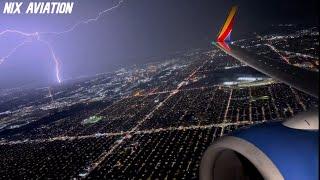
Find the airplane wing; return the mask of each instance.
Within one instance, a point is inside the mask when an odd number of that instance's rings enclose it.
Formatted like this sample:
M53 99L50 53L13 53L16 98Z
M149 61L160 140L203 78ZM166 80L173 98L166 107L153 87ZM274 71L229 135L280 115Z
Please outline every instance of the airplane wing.
M317 72L311 71L278 61L276 60L268 59L264 57L253 54L242 48L233 44L230 39L231 34L235 17L237 11L237 7L235 5L231 10L224 25L221 30L217 38L216 42L213 42L214 45L229 55L255 69L271 77L284 83L308 94L317 98L319 93L319 73Z
M319 147L319 120L318 109L309 109L308 111L299 113L298 115L283 121L269 122L255 125L232 132L228 135L222 137L211 145L206 151L202 157L199 177L201 180L242 179L319 179L318 167L319 167L318 157ZM229 55L255 69L271 77L317 98L319 90L318 87L319 73L304 69L279 61L263 57L253 54L231 42L230 38L237 9L237 7L233 7L229 15L216 40L213 44Z

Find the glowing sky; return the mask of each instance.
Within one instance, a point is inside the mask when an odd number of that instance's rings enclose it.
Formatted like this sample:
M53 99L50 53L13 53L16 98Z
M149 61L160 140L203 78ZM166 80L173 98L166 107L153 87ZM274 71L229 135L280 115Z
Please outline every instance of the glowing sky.
M121 66L148 62L152 56L163 56L174 52L191 48L208 47L211 40L215 38L216 34L224 20L229 8L234 4L239 4L239 13L234 26L234 38L240 38L250 32L264 30L272 24L287 23L293 23L317 25L318 20L317 9L318 2L314 0L307 0L303 1L293 0L250 1L202 0L126 0L122 6L103 15L99 21L77 26L72 32L60 35L50 34L41 37L52 45L57 59L61 61L61 78L66 79L115 70ZM24 45L0 66L0 88L15 87L30 84L56 83L56 65L52 58L50 50L40 42L32 42ZM42 31L47 32L68 30L77 22L96 17L100 12L116 5L120 1L114 0L77 0L72 15L6 15L0 14L0 33L6 29L14 29L29 33ZM15 47L23 42L25 38L16 34L7 34L0 37L0 57L7 55ZM0 1L1 8L5 1ZM27 3L31 1L22 1Z

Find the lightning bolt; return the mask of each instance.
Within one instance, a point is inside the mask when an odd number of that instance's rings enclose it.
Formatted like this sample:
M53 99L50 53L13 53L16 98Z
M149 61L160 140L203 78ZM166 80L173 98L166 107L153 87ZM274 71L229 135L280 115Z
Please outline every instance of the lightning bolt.
M41 39L39 35L38 37L38 41L39 41L45 44L49 50L53 60L55 64L55 69L57 82L60 83L62 82L62 80L60 76L60 63L57 57L56 56L54 51L53 48L49 42Z
M0 36L4 35L8 33L13 33L24 36L28 37L32 36L36 36L39 34L37 32L33 33L28 33L16 30L6 29L8 30L5 30L1 32L0 31Z
M2 57L0 57L0 65L2 64L14 54L20 48L28 43L35 42L33 41L38 41L44 44L48 49L50 53L55 66L56 79L58 83L61 83L62 81L60 69L61 67L60 62L55 53L54 49L49 41L45 40L40 36L43 35L60 35L72 32L73 31L81 25L83 25L98 21L102 16L108 13L113 10L118 8L123 4L125 0L120 0L115 5L110 8L101 11L93 18L89 18L78 22L74 24L65 30L64 31L42 32L34 32L30 33L17 30L13 29L7 29L1 32L0 33L0 37L5 35L8 34L14 34L22 36L25 38L24 41L15 46L8 54Z
M5 56L0 59L0 65L13 54L18 50L16 49L18 49L28 43L29 43L33 42L30 40L26 40L16 46Z
M91 18L84 20L78 22L73 25L69 28L63 31L57 32L40 32L40 34L47 34L60 35L74 31L78 26L85 24L89 24L89 23L98 21L103 15L121 6L124 2L124 0L119 0L117 4L112 7L108 9L102 10L104 11L99 12L97 16L93 18Z

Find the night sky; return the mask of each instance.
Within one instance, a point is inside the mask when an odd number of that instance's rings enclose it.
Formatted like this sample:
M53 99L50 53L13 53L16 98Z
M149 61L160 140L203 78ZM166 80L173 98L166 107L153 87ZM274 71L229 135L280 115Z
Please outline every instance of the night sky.
M208 47L222 25L231 6L235 4L239 6L239 10L234 27L232 39L239 39L250 33L264 31L273 24L287 23L314 25L318 26L318 0L259 0L251 1L245 0L239 1L221 0L126 0L121 6L106 14L97 22L79 26L75 31L59 36L44 36L52 45L61 63L62 78L67 79L115 70L122 66L145 63L150 61L150 57L157 56L164 56L178 51L196 48ZM30 84L39 85L45 83L52 83L56 82L54 65L48 50L44 45L38 42L33 42L22 47L0 66L0 88L16 87ZM8 15L0 14L0 32L6 29L15 29L27 32L44 31L63 31L80 20L96 16L99 11L110 8L119 1L113 0L75 0L75 5L72 15ZM23 41L23 37L13 34L8 34L0 37L0 57L5 56L16 45ZM1 12L5 1L0 1ZM27 3L30 1L22 1Z

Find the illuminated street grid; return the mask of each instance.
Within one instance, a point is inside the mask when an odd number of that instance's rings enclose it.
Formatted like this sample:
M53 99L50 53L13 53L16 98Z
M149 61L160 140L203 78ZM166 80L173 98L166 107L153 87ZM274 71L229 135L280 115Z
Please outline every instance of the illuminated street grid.
M53 178L66 179L76 178L99 179L198 179L199 164L203 153L210 144L220 137L239 128L269 121L279 121L319 105L317 100L301 92L276 81L238 62L215 49L189 51L160 62L120 69L112 73L100 74L94 77L70 81L60 86L41 88L36 90L14 89L0 90L0 179L24 178L29 179ZM273 34L235 42L252 51L294 65L313 70L318 69L318 55L316 50L320 45L311 39L317 39L319 35L313 28L301 30L299 29L286 35ZM304 44L305 50L294 46L302 39L307 39L309 43ZM285 51L282 47L288 47Z

